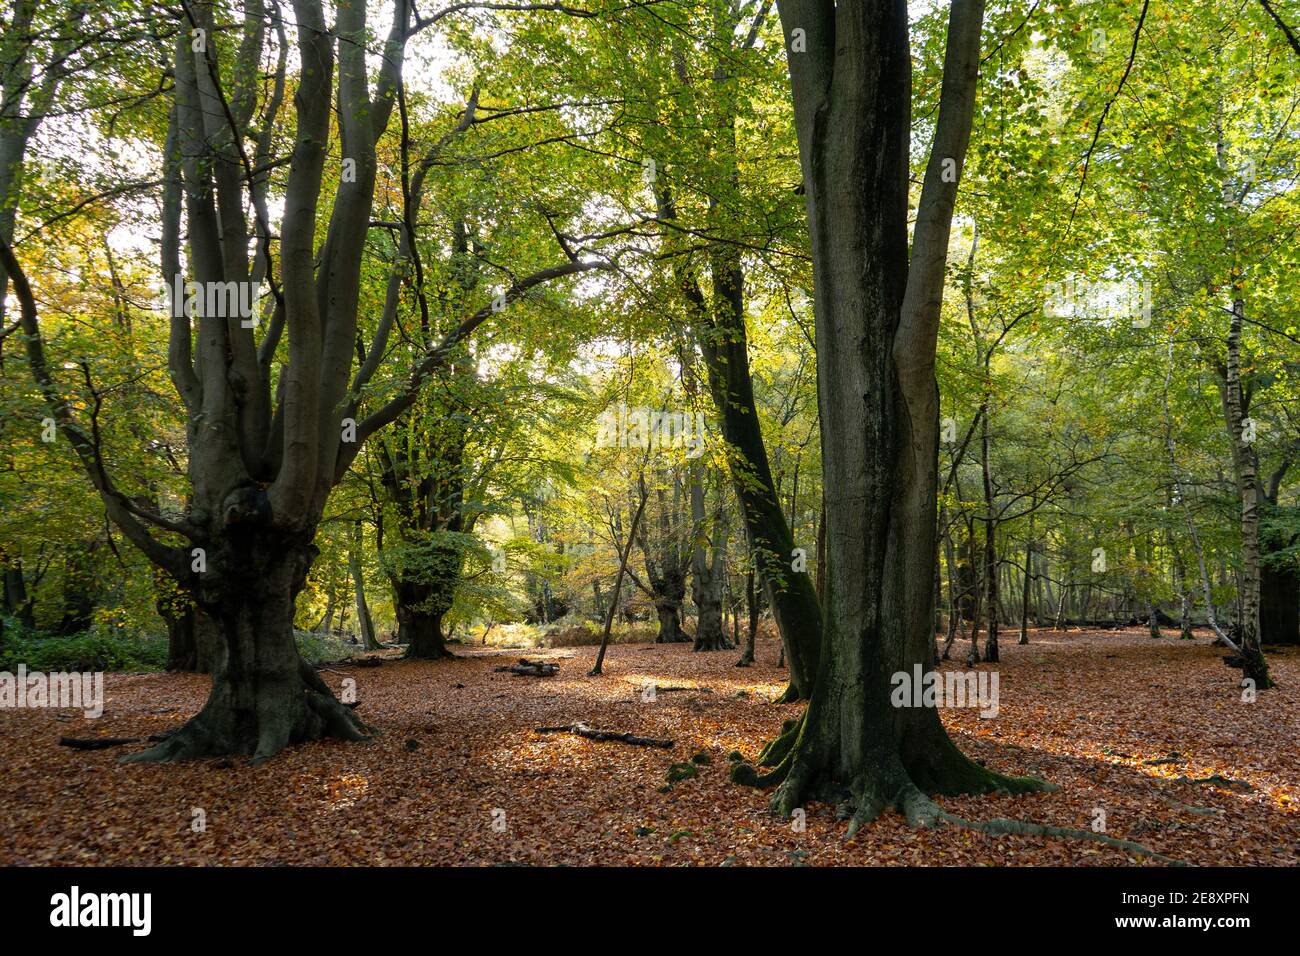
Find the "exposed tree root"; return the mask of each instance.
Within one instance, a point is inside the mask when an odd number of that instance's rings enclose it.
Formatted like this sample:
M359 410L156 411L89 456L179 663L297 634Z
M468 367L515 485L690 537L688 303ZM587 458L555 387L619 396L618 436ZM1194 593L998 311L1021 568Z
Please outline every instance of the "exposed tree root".
M772 813L784 820L807 799L840 799L842 809L852 813L846 839L852 839L858 831L888 809L897 809L913 827L932 827L946 823L993 835L1008 834L1057 837L1086 840L1110 846L1176 866L1188 865L1133 841L1108 836L1089 830L1065 828L1003 818L980 822L969 821L944 810L915 784L905 768L891 760L888 769L878 776L862 776L846 791L837 792L827 785L824 774L814 773L814 763L796 758L800 727L787 725L780 736L765 748L764 756L776 760L775 768L763 774L746 762L735 763L730 771L731 780L741 784L762 787L779 784L769 803ZM952 774L936 792L954 793L1024 793L1056 790L1055 785L1030 777L1012 777L992 772L968 760L954 748L955 759L949 762Z
M92 738L80 738L60 737L59 745L81 750L91 750L106 749L111 747L140 742L142 738L122 738L114 737ZM150 742L159 742L167 740L179 732L181 728L174 728L157 732L145 738Z
M1058 837L1085 840L1121 849L1134 854L1151 858L1172 866L1189 866L1185 861L1169 857L1136 842L1109 836L1089 830L1057 827L1004 818L996 818L982 822L973 822L941 810L938 817L944 821L967 828L990 834L1011 834Z
M778 704L784 704L800 702L805 699L799 692L795 685L792 682L781 695L774 702Z

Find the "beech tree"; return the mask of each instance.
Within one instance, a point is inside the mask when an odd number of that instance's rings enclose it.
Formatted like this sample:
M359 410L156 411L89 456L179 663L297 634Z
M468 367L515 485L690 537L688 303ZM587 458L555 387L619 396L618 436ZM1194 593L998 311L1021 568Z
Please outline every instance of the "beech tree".
M365 441L410 408L427 378L448 363L479 326L539 284L606 266L578 243L562 243L566 259L511 282L415 358L404 385L358 420L365 391L387 350L396 319L386 311L368 343L358 347L358 296L379 171L378 145L398 112L406 133L403 70L409 38L452 12L454 7L420 18L410 0L397 0L372 78L368 61L368 12L365 0L338 0L332 28L320 0L293 0L291 23L278 3L244 2L243 27L233 32L217 20L222 7L209 0L184 0L174 24L174 92L164 158L162 274L169 289L183 288L182 235L188 274L206 291L270 285L274 306L259 342L252 315L172 301L169 372L188 413L190 497L183 514L166 514L141 506L117 487L95 435L78 422L47 362L32 288L7 242L0 246L0 257L19 299L30 368L62 433L74 447L114 523L146 556L184 585L221 628L224 646L207 703L177 734L130 759L148 761L234 753L267 759L289 744L328 735L358 741L366 728L299 656L292 631L294 601L317 554L313 538L327 501ZM281 55L273 92L259 104L257 74L271 27L285 52L286 34L296 35L297 74L289 78ZM287 163L278 236L268 215L272 168ZM292 147L285 158L272 153L291 86L293 106ZM340 155L328 149L336 106ZM407 192L404 229L415 228ZM397 269L415 268L413 254L398 259Z
M778 0L786 40L813 259L818 371L827 512L827 572L821 664L804 717L766 750L762 760L772 768L761 775L742 769L736 777L760 784L780 783L771 804L784 817L808 799L847 793L855 808L851 831L893 806L916 822L933 822L939 811L926 794L1043 789L1041 781L1006 777L973 763L951 743L934 708L891 708L890 675L932 665L938 430L938 402L934 364L952 213L970 132L980 57L983 0L955 0L951 7L940 104L908 255L908 199L912 72L907 4L900 0L836 5L825 0Z

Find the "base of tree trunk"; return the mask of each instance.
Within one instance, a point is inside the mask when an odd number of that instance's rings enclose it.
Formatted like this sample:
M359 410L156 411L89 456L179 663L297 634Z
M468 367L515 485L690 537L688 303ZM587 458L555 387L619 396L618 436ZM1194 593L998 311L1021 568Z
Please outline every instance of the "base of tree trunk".
M966 757L949 739L933 709L908 733L901 746L884 739L865 743L858 768L845 778L840 771L839 740L804 739L810 728L817 725L809 719L821 703L816 695L801 718L785 721L780 735L766 746L755 764L736 763L730 773L735 783L762 788L777 786L770 803L771 812L784 819L809 800L834 803L852 815L849 836L890 808L903 813L912 825L933 825L943 811L928 798L934 795L1047 792L1057 787L1037 778L1007 776L987 769Z
M807 699L793 683L789 683L785 690L773 703L782 704L796 703Z
M654 643L660 644L671 643L692 643L692 638L684 632L681 626L679 613L677 608L660 605L657 612L660 626Z
M1230 655L1223 658L1228 666L1241 669L1243 682L1247 680L1254 681L1254 690L1263 690L1277 687L1270 677L1268 667L1261 651L1257 648L1245 647L1239 656Z
M368 728L348 707L337 699L311 666L301 659L292 673L269 676L264 672L257 677L235 682L227 671L214 677L212 693L202 711L169 737L151 749L122 758L122 762L166 762L215 756L250 755L256 764L274 756L287 746L328 737L352 741L366 740Z
M719 624L715 627L707 627L701 623L697 623L697 631L694 643L693 650L698 652L703 651L733 650L734 645Z
M447 647L441 631L441 621L438 617L407 612L399 616L398 642L407 644L406 659L439 660L455 656Z

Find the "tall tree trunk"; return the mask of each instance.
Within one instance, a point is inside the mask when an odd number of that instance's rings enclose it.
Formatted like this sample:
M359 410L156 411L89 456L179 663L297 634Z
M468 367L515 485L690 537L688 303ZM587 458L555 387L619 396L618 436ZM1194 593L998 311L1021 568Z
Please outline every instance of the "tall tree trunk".
M708 651L728 649L732 647L722 626L722 588L727 532L720 504L710 522L706 521L705 492L699 466L693 468L689 493L695 544L691 557L692 595L697 614L694 651Z
M744 277L740 243L718 242L709 247L712 300L705 297L694 274L684 267L678 271L682 292L690 306L696 338L705 361L709 390L721 422L729 466L759 575L782 640L782 658L788 662L790 682L785 700L808 699L818 668L822 619L818 596L808 572L794 569L795 541L782 508L773 478L755 401L747 341ZM739 182L736 134L736 104L739 93L727 54L734 54L734 25L727 16L719 18L713 42L720 55L714 71L711 103L714 162L734 188ZM726 237L730 231L725 213L714 201L710 206L710 224L712 233ZM660 195L660 214L668 218L677 215L670 196Z
M963 597L958 591L960 575L952 539L951 528L947 520L946 512L941 512L941 520L945 529L943 545L948 574L948 613L947 632L940 659L948 660L959 629L959 625L962 615Z
M1152 593L1154 582L1158 579L1158 575L1154 573L1154 568L1150 567L1144 576L1147 582L1144 598L1148 622L1149 636L1154 639L1163 638L1157 608ZM1143 537L1146 562L1149 566L1153 566L1155 561L1155 550L1148 536L1144 534Z
M891 707L891 677L931 663L937 494L938 400L934 371L935 347L956 184L971 126L983 6L979 0L953 2L939 113L908 262L908 156L911 94L907 4L902 2L824 4L777 0L786 35L813 259L822 450L828 521L828 581L821 666L803 719L769 746L760 760L774 768L760 777L742 763L733 774L755 784L781 781L772 806L783 817L807 800L846 794L855 809L851 832L890 805L916 823L936 821L938 809L924 794L1036 789L1041 783L1002 777L969 760L951 743L934 707Z
M1028 624L1031 592L1034 580L1033 569L1034 556L1033 537L1033 515L1031 511L1029 522L1025 548L1024 578L1021 599L1019 645L1029 645Z
M986 590L985 596L987 627L984 658L987 662L996 664L999 660L998 644L1000 599L999 592L999 568L997 550L997 519L991 473L989 430L990 411L986 397L981 420L981 464L985 510L984 533L984 574ZM988 370L986 357L986 376Z
M981 621L984 614L984 595L988 592L977 569L978 561L976 550L977 540L973 518L967 521L967 559L970 577L971 592L970 605L971 609L969 638L970 642L966 662L968 666L974 666L981 662L979 647L979 637Z
M1223 403L1233 451L1233 461L1241 504L1242 560L1239 592L1240 612L1238 620L1239 665L1244 679L1253 681L1256 689L1265 689L1273 686L1261 648L1260 633L1260 583L1261 571L1259 525L1261 491L1258 473L1258 457L1253 443L1254 437L1245 424L1248 401L1241 378L1241 343L1245 309L1244 299L1237 297L1233 300L1227 347L1227 362L1223 378Z
M349 553L349 568L353 584L355 606L364 649L368 651L380 650L380 646L375 630L365 593L365 583L362 563L363 531L361 522L357 521L354 526L353 536Z
M613 619L618 606L623 580L627 572L628 561L638 532L648 497L648 493L643 476L639 476L638 481L640 498L632 520L626 541L619 554L619 565L609 606L604 622L601 641L595 663L588 676L597 676L602 674L603 663L611 634Z
M736 666L751 666L755 661L755 648L757 628L759 616L758 612L754 568L751 560L746 571L745 584L745 599L747 611L747 622L745 648L741 658ZM739 633L737 629L734 634L738 638ZM738 621L738 616L732 620Z
M648 590L654 602L659 626L654 643L688 643L692 641L681 627L681 611L686 592L687 559L682 550L690 543L683 541L680 482L673 479L674 496L670 507L663 485L654 489L658 500L657 533L653 542L645 530L645 521L641 522L636 536L643 553L647 577ZM661 473L661 481L668 479Z
M24 629L30 631L35 628L34 597L28 589L21 559L6 559L3 566L3 590L4 606L6 615L16 618Z
M70 549L64 560L62 617L54 629L54 633L60 636L68 636L86 631L91 627L98 598L96 576L98 564L95 556L102 544L101 538L84 541L81 546Z
M1054 628L1059 631L1064 629L1066 625L1066 617L1068 609L1068 600L1073 590L1073 580L1067 579L1061 586L1056 612Z

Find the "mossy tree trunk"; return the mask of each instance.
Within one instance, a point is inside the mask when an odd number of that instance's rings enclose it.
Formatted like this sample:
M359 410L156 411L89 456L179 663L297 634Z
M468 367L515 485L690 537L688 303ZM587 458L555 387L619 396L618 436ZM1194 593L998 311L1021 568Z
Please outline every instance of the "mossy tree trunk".
M647 580L642 587L653 600L659 625L655 643L690 643L691 639L681 627L681 609L685 599L690 542L683 519L683 491L681 481L662 470L658 475L653 494L657 500L656 529L653 536L647 532L647 520L641 520L635 536L643 554ZM670 504L665 485L671 483L673 493Z
M0 263L19 301L28 368L61 437L68 441L110 518L145 556L193 593L198 604L220 624L225 649L206 707L182 731L138 760L224 752L267 757L287 743L327 734L358 738L358 723L299 658L292 635L293 602L313 555L311 542L332 493L368 440L410 411L427 382L462 355L466 341L500 309L483 297L451 304L444 333L417 350L382 397L368 387L381 365L403 350L389 347L403 290L422 267L414 250L423 177L438 158L436 145L408 180L410 138L384 147L403 154L402 241L389 273L388 297L368 339L359 322L363 268L378 262L368 238L372 228L379 148L398 105L407 41L417 31L414 2L395 3L380 57L368 58L371 4L336 4L331 22L321 0L292 0L295 50L282 41L269 96L259 96L273 18L264 0L247 0L242 25L217 24L221 4L199 0L172 11L175 42L161 188L160 266L169 290L184 287L187 277L206 290L273 288L260 314L243 314L202 295L172 302L167 369L187 416L189 503L183 516L160 514L117 488L98 430L67 400L46 356L35 295L6 238L0 234ZM563 261L511 281L495 301L510 304L552 279L610 267L604 261L574 256L562 241ZM283 173L272 177L278 128L290 129L292 142ZM459 129L473 125L476 97L470 98ZM284 212L276 229L269 223L272 204Z

